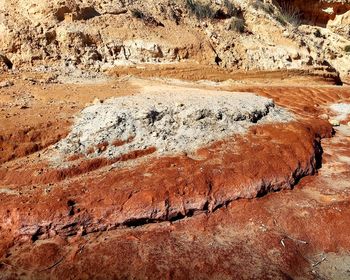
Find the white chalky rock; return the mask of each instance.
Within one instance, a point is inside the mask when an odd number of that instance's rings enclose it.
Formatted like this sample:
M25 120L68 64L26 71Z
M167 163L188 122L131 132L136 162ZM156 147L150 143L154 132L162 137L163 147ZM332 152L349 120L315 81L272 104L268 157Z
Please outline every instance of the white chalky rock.
M102 155L116 157L133 151L151 147L155 147L159 153L174 153L186 151L192 151L209 143L239 133L243 133L251 126L259 122L284 122L292 120L291 115L284 110L275 106L273 100L248 93L237 93L191 89L187 93L177 89L172 92L160 91L156 92L152 91L136 95L116 98L85 108L77 119L70 134L58 144L58 150L65 154L86 153L88 149L102 143L124 142L122 146L109 145Z

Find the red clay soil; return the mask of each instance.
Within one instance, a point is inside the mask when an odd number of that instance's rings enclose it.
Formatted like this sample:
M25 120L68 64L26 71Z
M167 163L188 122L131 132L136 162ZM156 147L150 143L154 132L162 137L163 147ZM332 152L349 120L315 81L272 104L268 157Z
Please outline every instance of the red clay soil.
M187 156L152 158L131 169L98 170L92 174L88 172L107 164L107 160L94 159L94 165L81 163L76 169L58 171L57 174L65 176L53 176L50 168L40 168L40 171L27 165L23 168L9 169L2 171L0 184L11 192L21 192L20 196L6 193L0 194L1 200L0 217L5 217L0 224L12 224L2 232L4 240L9 234L15 239L25 236L29 239L47 238L48 235L57 234L62 236L75 235L80 230L86 233L124 226L179 219L187 216L191 216L200 211L211 212L239 198L252 198L273 191L291 188L303 176L314 174L321 158L320 137L331 136L332 127L323 120L310 125L296 123L253 127L248 135L233 138L213 145L198 152L199 159L195 160ZM15 216L7 213L15 208ZM87 173L83 178L75 176ZM50 192L44 191L50 185ZM73 176L71 180L63 180Z
M286 124L258 125L251 128L247 134L233 137L201 149L194 154L163 157L143 154L128 158L122 164L102 159L92 163L79 156L68 161L69 167L58 169L47 161L51 150L43 150L23 158L19 158L3 163L0 167L0 279L268 279L326 279L320 267L326 263L321 254L335 253L344 254L350 251L350 240L347 234L350 230L350 148L350 131L343 128L332 137L332 127L316 116L327 112L327 106L334 102L350 102L349 88L327 87L314 88L300 87L236 86L228 89L250 91L273 98L278 104L292 110L298 118L295 122Z
M343 103L341 102L349 103L350 99L350 87L333 87L325 86L317 87L307 86L303 87L291 86L230 86L228 87L222 87L222 89L246 92L254 92L260 95L273 99L275 103L292 111L300 118L311 119L317 118L324 113L328 114L330 118L336 114L329 109L329 105L335 103Z
M54 84L39 82L43 79L43 75L35 74L10 75L2 74L0 80L7 80L14 81L14 86L6 88L0 88L0 164L14 159L23 157L43 149L63 138L69 131L75 114L96 98L103 100L110 97L134 93L134 87L124 82L110 82L80 85L74 84Z
M33 242L17 242L7 250L2 260L2 270L4 279L84 279L88 278L117 279L269 279L324 279L318 268L323 262L327 263L323 256L330 252L343 252L350 249L350 241L347 234L350 229L350 185L338 185L344 179L349 179L349 171L345 175L343 170L348 170L348 164L339 161L339 155L344 153L344 145L350 145L349 137L340 133L336 137L322 140L325 151L326 161L317 176L307 177L301 181L295 189L269 194L257 199L240 199L212 213L203 213L173 222L164 222L134 227L129 227L88 234L81 232L68 238L58 235ZM336 167L340 172L332 170L334 163ZM328 174L333 174L334 178L329 178Z
M34 127L29 127L4 134L0 136L0 164L14 159L23 157L32 154L49 146L57 142L66 136L69 125L62 126L59 122L55 123L47 122L49 123L39 125Z

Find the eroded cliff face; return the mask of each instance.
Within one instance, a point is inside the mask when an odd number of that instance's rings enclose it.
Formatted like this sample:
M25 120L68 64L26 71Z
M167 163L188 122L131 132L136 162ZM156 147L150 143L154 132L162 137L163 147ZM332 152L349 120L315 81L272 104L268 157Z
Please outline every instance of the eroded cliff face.
M350 1L346 0L314 0L310 1L296 0L276 0L282 6L286 6L290 8L294 8L300 11L302 19L306 23L313 25L317 25L325 27L329 21L334 19L337 15L343 14L350 10Z
M13 1L1 0L0 5L0 53L13 64L14 68L33 67L43 69L43 65L71 71L79 68L100 71L120 65L131 65L137 63L168 63L191 60L204 64L217 64L225 68L250 70L307 69L313 68L336 76L338 71L343 80L348 79L350 55L345 51L345 46L350 45L349 36L338 28L321 28L330 20L349 9L349 1L324 1L306 4L301 1L289 1L293 11L297 9L304 25L294 22L284 5L266 3L259 0L249 1L172 1L168 0L156 1L117 1L79 0L42 2L37 0L28 1L20 0Z
M329 20L327 24L327 28L338 34L342 35L347 38L350 38L350 10L345 13L340 15L338 15L333 19L335 20Z

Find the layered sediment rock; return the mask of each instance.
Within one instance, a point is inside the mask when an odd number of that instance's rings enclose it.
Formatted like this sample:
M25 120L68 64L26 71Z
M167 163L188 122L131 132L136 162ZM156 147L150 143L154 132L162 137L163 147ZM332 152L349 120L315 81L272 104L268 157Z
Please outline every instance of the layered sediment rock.
M10 243L15 239L44 239L58 235L65 238L73 235L141 225L179 220L200 213L211 213L241 198L253 198L270 192L292 188L302 177L313 174L320 165L322 150L320 146L321 137L331 136L332 129L328 121L315 121L311 124L293 121L289 114L275 106L272 100L246 93L213 92L189 89L182 94L177 93L172 96L163 92L119 98L85 109L69 135L55 147L67 157L59 157L53 146L41 157L25 167L0 169L3 190L0 194L2 203L0 209L1 225L7 225L2 237ZM87 151L94 146L93 155ZM14 207L15 211L7 212ZM179 102L178 107L173 102Z
M290 8L297 9L301 14L302 19L306 22L311 24L325 26L327 25L328 21L333 20L338 16L343 14L350 10L350 1L346 0L323 0L319 1L319 0L306 1L298 0L290 0L286 1L282 0L277 0L281 5Z
M350 37L350 8L346 13L339 15L336 16L333 20L329 20L327 24L327 28L349 39Z
M240 198L252 198L269 192L292 188L299 179L315 172L320 163L321 150L319 142L321 136L330 136L330 129L325 133L317 128L294 123L281 125L256 127L250 130L248 135L213 144L207 148L199 150L196 159L188 156L152 157L143 162L123 168L115 166L106 173L104 168L100 168L91 173L98 165L92 165L74 174L74 168L81 168L85 165L81 160L68 169L54 170L41 167L27 166L25 170L2 170L2 186L18 185L16 191L1 191L1 225L7 225L2 234L3 240L20 238L37 239L45 239L53 235L68 236L75 235L80 231L86 233L166 221L173 221L199 213L212 212ZM16 210L6 214L12 208Z
M1 25L0 50L16 68L38 66L61 66L75 68L91 69L102 71L113 66L137 63L176 62L186 60L191 60L206 64L216 64L231 69L242 69L249 70L256 69L267 70L323 67L324 63L328 63L329 67L323 69L326 74L328 70L340 72L342 77L347 77L349 69L340 65L349 64L349 58L344 51L344 46L350 45L346 29L329 27L331 31L320 29L318 25L319 19L310 13L329 15L322 18L323 25L348 9L348 2L321 2L305 5L296 1L289 2L292 7L301 11L302 15L310 20L303 23L312 24L302 28L293 25L293 19L286 10L277 5L257 1L217 1L208 5L194 1L193 7L184 1L176 3L166 0L155 3L154 1L69 1L44 3L33 1L3 1L0 10ZM325 12L329 7L333 9L331 15ZM327 34L334 31L341 35L334 36Z

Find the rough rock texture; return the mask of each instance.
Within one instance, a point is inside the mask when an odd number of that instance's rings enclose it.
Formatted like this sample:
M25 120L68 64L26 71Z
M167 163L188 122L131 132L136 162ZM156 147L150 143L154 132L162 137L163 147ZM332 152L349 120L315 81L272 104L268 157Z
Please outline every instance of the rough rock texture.
M13 66L11 62L4 56L0 54L0 72L8 71L8 70L12 69L12 65Z
M329 30L318 26L311 19L301 28L289 22L282 7L257 0L251 1L212 1L207 6L205 1L194 1L194 8L183 1L120 1L80 0L40 2L42 1L2 0L0 4L0 29L2 36L0 40L0 51L13 63L15 68L34 66L42 71L49 70L42 66L70 66L64 71L74 71L77 67L99 71L120 65L139 63L174 62L192 60L205 64L216 64L231 69L237 68L246 70L259 69L269 70L278 69L315 68L326 73L339 71L342 79L346 80L349 74L349 57L344 51L344 47L350 44L348 35L337 31L333 27ZM321 18L324 25L330 20L348 10L348 1L315 1L304 3L306 1L290 1L291 5L302 12L303 16L317 19ZM323 10L333 8L331 15Z
M106 279L214 279L265 279L321 279L331 275L336 279L347 276L349 242L349 162L349 128L341 123L332 139L333 130L329 123L317 117L326 113L331 119L344 112L332 112L330 104L350 104L350 92L348 87L323 86L313 87L287 86L289 79L281 86L267 84L263 86L229 83L190 82L131 79L131 84L115 80L111 83L77 85L32 83L40 79L17 79L13 75L14 86L0 89L1 125L0 149L2 162L0 169L0 274L3 279L71 279L97 278ZM98 158L92 160L79 154L66 159L67 167L53 165L54 148L46 148L47 142L64 137L72 116L88 103L123 95L156 90L194 92L197 86L204 95L204 89L229 90L238 95L237 91L254 92L267 98L257 98L265 101L271 99L294 114L295 122L255 124L244 133L218 141L191 153L167 156L160 156L146 149L117 159ZM13 149L14 158L3 158L11 153L11 149L1 149L9 144L23 150L32 140L38 144L37 148L22 154ZM26 109L21 109L22 100L26 102ZM304 76L298 84L305 83ZM13 138L3 137L12 134Z
M240 198L252 198L273 191L292 188L303 176L314 174L320 163L321 152L320 138L331 134L331 126L324 121L319 121L311 125L300 123L290 123L275 125L258 126L251 129L248 134L228 139L199 150L193 155L186 155L166 157L149 157L133 164L133 158L129 158L131 165L113 165L106 168L97 161L76 160L69 168L48 167L43 164L49 155L40 160L41 164L34 164L15 169L8 168L0 170L2 187L0 214L0 225L6 225L6 230L2 231L3 245L15 239L44 239L53 235L68 236L75 235L80 231L86 233L157 222L178 220L202 212L212 212ZM10 215L5 213L16 205Z
M307 22L313 24L325 26L329 20L332 20L339 15L343 14L350 10L350 0L313 0L309 1L295 0L277 0L283 7L287 2L287 7L292 7L297 9L301 14L302 19Z
M336 117L336 119L340 121L342 120L346 120L350 114L350 104L343 103L339 103L337 104L333 104L330 106L331 110L338 114Z
M60 152L67 155L91 153L91 149L96 152L90 156L102 156L113 158L135 151L154 147L160 154L167 153L191 152L211 142L224 139L238 133L242 133L255 123L284 122L291 121L292 117L285 111L276 107L272 100L247 93L243 94L237 94L226 92L191 90L184 93L174 89L171 93L162 91L154 92L148 91L129 97L122 97L109 100L101 104L94 105L83 110L67 138L58 143L57 147ZM103 150L96 147L103 146Z
M349 39L350 37L350 10L345 13L340 15L338 15L333 19L335 20L329 20L326 27L334 32L339 34Z
M350 218L349 158L350 130L343 127L338 129L335 137L321 140L324 150L323 165L318 175L304 178L294 190L274 193L258 199L246 200L238 200L228 206L208 215L204 213L174 222L167 222L82 235L77 235L67 239L58 236L33 242L16 243L6 250L6 256L2 258L1 275L3 279L74 279L78 278L127 279L168 279L313 279L349 279L349 255L350 241L348 237ZM327 96L333 96L330 89Z

